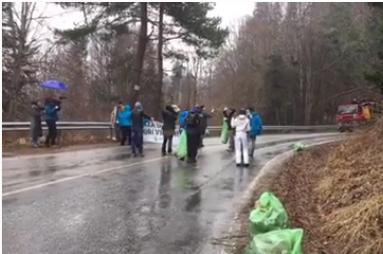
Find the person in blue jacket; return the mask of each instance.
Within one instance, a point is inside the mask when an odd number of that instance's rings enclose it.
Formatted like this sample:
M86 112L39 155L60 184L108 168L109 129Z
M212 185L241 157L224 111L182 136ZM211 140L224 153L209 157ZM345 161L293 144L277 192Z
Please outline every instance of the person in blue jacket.
M189 113L189 110L185 109L185 110L179 113L179 123L180 129L185 129L186 125L186 121L185 121Z
M263 126L262 120L260 116L252 107L248 107L248 109L247 111L250 122L250 127L251 127L249 135L250 139L250 143L249 154L250 158L253 158L255 148L256 138L257 136L262 134L263 128L262 124Z
M46 137L45 144L46 147L52 146L56 144L57 130L57 124L56 124L59 118L58 117L58 111L60 111L61 105L61 101L58 100L53 98L49 97L45 99L44 112L46 123L48 127L48 133Z
M124 146L127 139L128 139L128 145L131 145L131 137L132 117L132 111L131 106L127 104L128 105L122 106L120 105L118 109L117 116L118 123L120 130L121 134L121 138L120 142L121 146Z

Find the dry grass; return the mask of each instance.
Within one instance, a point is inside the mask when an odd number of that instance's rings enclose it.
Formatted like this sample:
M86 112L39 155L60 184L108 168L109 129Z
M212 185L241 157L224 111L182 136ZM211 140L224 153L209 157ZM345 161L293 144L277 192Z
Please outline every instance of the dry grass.
M318 147L300 153L287 163L282 173L272 180L267 188L261 188L254 194L254 199L258 198L260 193L265 190L272 191L280 198L287 210L292 227L302 227L305 233L304 246L304 253L317 254L383 254L383 118L375 126L361 131L339 144L331 144ZM249 225L247 220L244 225ZM238 249L236 253L242 253Z

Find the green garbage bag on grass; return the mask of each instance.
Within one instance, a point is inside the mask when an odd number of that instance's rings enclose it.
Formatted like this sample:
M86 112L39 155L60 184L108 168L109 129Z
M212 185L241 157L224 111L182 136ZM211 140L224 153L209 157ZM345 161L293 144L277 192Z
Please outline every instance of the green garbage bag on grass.
M277 230L271 231L267 233L255 235L252 240L250 244L246 249L244 254L303 254L302 250L303 230L301 229L284 229L282 230Z
M177 145L176 155L178 159L184 159L187 155L187 135L185 130L182 130L179 140L178 147Z
M265 233L274 230L279 229L283 229L287 227L288 220L288 216L282 204L276 196L269 192L263 192L256 204L256 208L251 212L249 217L250 223L250 232L254 235L261 233Z
M228 142L229 134L229 129L227 121L224 120L222 125L221 134L220 139L221 137L221 141L224 145L225 144Z

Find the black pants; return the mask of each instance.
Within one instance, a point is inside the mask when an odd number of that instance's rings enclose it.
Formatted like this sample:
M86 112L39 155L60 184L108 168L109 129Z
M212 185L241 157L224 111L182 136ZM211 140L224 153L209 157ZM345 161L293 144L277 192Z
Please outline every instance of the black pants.
M205 138L206 129L203 129L201 134L200 137L200 142L199 147L203 147L204 146L203 142L204 136Z
M129 126L122 126L118 127L120 128L121 135L120 139L121 137L121 144L122 146L125 145L126 140L128 139L128 145L131 145L131 127Z
M198 148L200 144L200 138L201 134L198 132L187 132L187 139L188 159L191 160L195 160L197 155Z
M48 128L48 133L46 138L45 143L47 146L51 145L55 145L55 144L57 133L56 121L54 120L46 120L46 121Z
M168 153L172 153L172 143L173 135L168 135L170 136L164 135L164 137L162 145L162 153L166 154L166 145L168 142Z
M140 154L143 154L143 129L133 129L132 132L132 153L135 154L137 153L137 149Z

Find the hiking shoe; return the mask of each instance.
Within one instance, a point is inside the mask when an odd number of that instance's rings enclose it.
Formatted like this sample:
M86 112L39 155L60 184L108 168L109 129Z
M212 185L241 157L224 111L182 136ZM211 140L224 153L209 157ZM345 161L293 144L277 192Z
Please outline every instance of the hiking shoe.
M197 162L196 159L189 158L188 160L187 158L187 163L188 163L192 164Z

